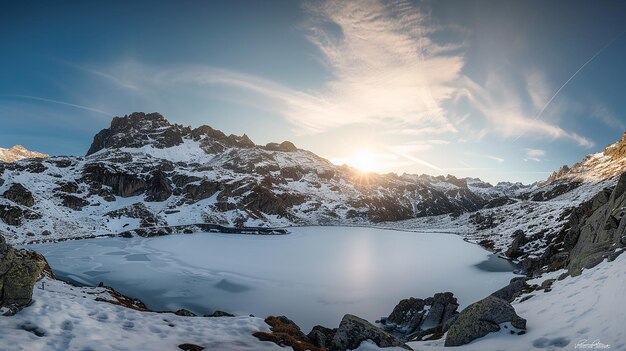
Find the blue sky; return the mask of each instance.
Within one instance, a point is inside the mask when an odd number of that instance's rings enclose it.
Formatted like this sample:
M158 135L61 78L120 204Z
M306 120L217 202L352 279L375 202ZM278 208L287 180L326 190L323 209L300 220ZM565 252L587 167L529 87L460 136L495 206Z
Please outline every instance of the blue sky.
M175 123L197 126L205 123L228 133L249 135L257 144L286 140L339 163L347 162L380 171L476 176L492 182L503 180L530 182L542 179L561 165L573 163L619 139L626 128L626 3L617 1L377 1L186 1L182 2L126 1L1 2L0 9L0 148L18 144L53 155L84 155L95 133L108 126L111 117L138 111L159 111Z

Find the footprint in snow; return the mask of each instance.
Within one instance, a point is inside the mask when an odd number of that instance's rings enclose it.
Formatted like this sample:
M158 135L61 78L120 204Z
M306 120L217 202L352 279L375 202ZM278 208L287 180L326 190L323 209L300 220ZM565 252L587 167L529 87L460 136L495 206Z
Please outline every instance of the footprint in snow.
M533 341L533 346L537 348L548 348L553 346L558 348L562 348L566 346L570 343L570 340L564 337L560 337L549 339L551 338L546 338L542 337Z

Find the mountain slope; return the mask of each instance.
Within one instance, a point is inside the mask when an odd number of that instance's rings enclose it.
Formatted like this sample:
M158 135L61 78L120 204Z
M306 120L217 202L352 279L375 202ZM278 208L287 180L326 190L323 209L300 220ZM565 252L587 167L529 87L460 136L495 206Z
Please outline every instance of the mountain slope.
M15 162L19 160L31 158L47 158L48 155L36 152L30 151L20 145L16 145L9 149L0 148L0 162L7 162L5 163Z
M110 127L99 132L85 157L53 157L46 160L28 160L0 166L0 229L12 242L26 242L56 238L114 234L141 228L143 236L163 232L163 227L202 223L212 223L229 226L280 226L318 224L367 224L443 214L458 214L478 210L494 199L505 195L510 188L504 185L486 192L472 191L480 181L472 180L472 189L466 180L453 177L363 173L345 166L339 167L308 151L299 149L289 142L256 145L246 136L227 135L208 126L193 128L170 123L158 113L135 113L128 116L114 118Z

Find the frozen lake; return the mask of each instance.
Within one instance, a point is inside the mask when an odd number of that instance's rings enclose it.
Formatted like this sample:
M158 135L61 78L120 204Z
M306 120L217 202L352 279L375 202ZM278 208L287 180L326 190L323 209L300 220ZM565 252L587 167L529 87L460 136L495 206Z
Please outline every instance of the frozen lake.
M498 258L476 245L470 244L455 235L417 233L357 227L306 227L291 229L292 234L281 236L262 236L204 233L148 238L106 238L35 245L28 247L44 254L59 277L87 285L96 285L101 281L130 296L143 300L150 308L158 310L174 310L185 308L201 315L217 309L238 314L252 314L262 317L269 315L285 315L297 322L307 333L316 323L336 328L344 314L351 313L373 321L390 313L395 305L403 298L432 296L436 292L451 291L457 296L462 308L504 286L513 276L513 267L506 261Z

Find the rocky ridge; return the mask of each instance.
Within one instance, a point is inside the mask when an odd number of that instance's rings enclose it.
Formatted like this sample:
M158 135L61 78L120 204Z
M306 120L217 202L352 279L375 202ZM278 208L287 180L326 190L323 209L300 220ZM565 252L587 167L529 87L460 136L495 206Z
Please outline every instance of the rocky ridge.
M23 159L38 158L46 158L50 156L42 153L30 151L24 147L20 145L16 145L8 149L0 148L0 162L7 162L5 163L15 162Z
M271 227L314 224L368 224L445 214L458 215L483 208L488 203L495 207L508 200L495 200L519 193L524 187L517 184L500 184L495 187L474 178L470 181L449 176L406 175L363 173L345 166L337 166L311 152L299 149L289 141L256 146L247 136L227 135L208 126L193 128L170 123L159 113L134 113L127 116L114 118L110 126L97 134L85 157L53 157L43 160L25 160L0 166L0 208L0 230L13 242L53 240L60 235L64 237L83 237L85 232L95 236L138 230L148 233L158 231L145 229L209 223L230 227ZM16 201L6 191L19 188L21 193L30 192L33 203Z

